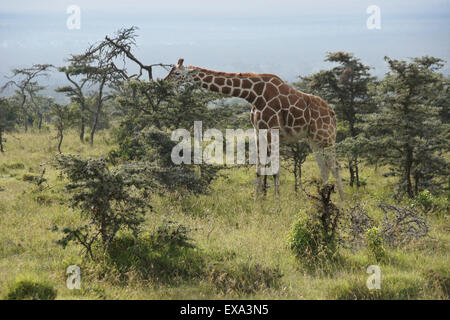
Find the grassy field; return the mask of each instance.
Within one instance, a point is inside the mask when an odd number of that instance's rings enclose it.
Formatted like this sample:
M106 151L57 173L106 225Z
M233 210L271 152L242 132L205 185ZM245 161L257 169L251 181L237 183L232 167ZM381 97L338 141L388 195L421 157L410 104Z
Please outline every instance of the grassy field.
M448 299L450 280L450 238L448 213L430 213L427 218L431 228L428 236L403 247L387 248L387 258L378 264L382 272L381 290L369 291L365 285L367 277L366 269L371 263L365 246L359 249L341 248L333 260L311 269L296 259L287 244L289 231L301 212L311 210L310 200L300 192L294 193L292 178L286 171L282 172L280 200L275 201L271 187L265 200L256 203L253 196L254 186L254 168L233 168L225 171L225 176L213 182L211 194L180 199L155 195L152 199L153 211L149 213L143 226L143 235L150 234L166 220L175 221L189 227L195 248L168 252L152 252L143 261L132 257L143 254L139 243L130 251L116 247L117 259L113 262L94 263L82 258L79 247L72 244L64 249L55 242L62 236L48 229L55 225L77 224L81 217L67 205L64 181L47 162L57 153L54 132L48 132L9 135L5 153L0 155L0 298L5 298L19 280L30 280L45 283L57 290L57 299L224 299L228 298L269 299ZM376 207L380 201L395 203L392 197L393 178L383 178L384 168L363 167L361 174L368 184L358 190L345 187L347 200L339 205L344 210L359 202L366 207L370 216L379 221L383 213ZM84 156L102 156L115 146L108 132L99 133L94 147L80 143L75 132L70 132L64 141L61 151ZM74 264L81 267L82 290L69 290L66 286L66 267ZM308 157L303 169L305 181L320 176L312 155ZM43 189L39 189L32 178L40 175L45 167L47 181ZM348 178L344 170L343 179Z

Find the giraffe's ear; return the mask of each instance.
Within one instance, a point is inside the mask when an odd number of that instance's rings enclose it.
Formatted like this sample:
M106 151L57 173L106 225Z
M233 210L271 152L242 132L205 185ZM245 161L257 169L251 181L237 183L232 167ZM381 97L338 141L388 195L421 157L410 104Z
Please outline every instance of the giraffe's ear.
M181 58L178 60L177 67L181 67L183 65L184 59Z

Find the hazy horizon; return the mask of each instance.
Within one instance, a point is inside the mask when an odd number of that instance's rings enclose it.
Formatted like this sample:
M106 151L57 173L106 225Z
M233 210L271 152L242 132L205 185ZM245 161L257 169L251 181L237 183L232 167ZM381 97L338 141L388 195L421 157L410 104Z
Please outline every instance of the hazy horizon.
M103 39L105 35L112 35L120 28L138 26L138 46L134 52L144 63L175 63L179 57L184 57L186 65L195 65L216 70L234 72L267 72L277 74L288 81L293 81L300 75L307 75L332 66L323 61L327 52L336 51L352 52L366 64L373 67L372 73L381 77L387 70L384 56L400 59L425 55L431 55L450 61L450 45L448 37L450 29L450 1L364 1L288 1L258 0L215 2L202 0L157 2L153 1L88 1L84 0L36 1L17 0L11 3L0 3L0 49L2 60L0 68L0 84L12 68L28 66L37 63L49 63L60 66L70 53L81 53L89 44ZM81 10L81 30L69 30L65 24L69 15L65 12L69 5L78 5ZM365 11L371 4L381 8L381 30L370 30L365 26L369 15ZM56 73L46 80L52 87L65 79ZM154 76L161 77L165 75L165 70L157 70ZM442 72L449 74L448 62Z

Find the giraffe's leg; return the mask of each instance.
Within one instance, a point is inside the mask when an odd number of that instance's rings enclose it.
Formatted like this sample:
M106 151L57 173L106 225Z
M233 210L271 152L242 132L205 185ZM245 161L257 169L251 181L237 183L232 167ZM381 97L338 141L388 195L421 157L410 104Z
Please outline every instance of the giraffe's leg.
M322 181L324 184L328 182L330 168L327 164L323 150L316 143L312 142L310 142L310 146L314 153L320 170Z
M337 184L339 195L341 200L344 200L344 195L340 173L340 170L339 165L334 154L334 153L327 157L327 165L330 169L333 175L337 182Z
M274 175L273 174L274 181L275 191L275 195L278 196L280 195L280 171L278 171L278 173Z
M256 178L255 195L255 199L259 197L262 193L264 189L263 178L262 174L261 176L261 171L262 165L259 158L259 150L260 146L258 137L259 135L258 130L255 130L256 148L257 161L256 162Z
M272 175L272 176L274 180L274 188L275 196L279 196L280 194L280 171L279 169L277 173ZM267 140L268 156L271 160L269 161L273 161L272 148L272 138L271 133L269 130L267 133ZM273 163L269 164L272 165L273 165Z

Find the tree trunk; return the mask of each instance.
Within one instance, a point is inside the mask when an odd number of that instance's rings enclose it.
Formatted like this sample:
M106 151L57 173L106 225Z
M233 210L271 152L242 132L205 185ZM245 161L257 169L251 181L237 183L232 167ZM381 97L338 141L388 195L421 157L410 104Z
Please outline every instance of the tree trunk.
M90 137L90 143L92 147L94 143L94 136L97 129L98 124L101 111L102 107L102 102L103 88L106 81L105 77L100 84L99 89L98 99L97 104L97 110L96 110L94 122L91 130Z
M355 167L354 169L355 171L356 185L358 189L360 186L359 171L357 160L356 158L355 163Z
M411 178L412 160L412 151L408 148L406 156L405 172L405 176L407 187L407 192L409 197L412 198L414 197L414 193Z
M84 143L85 127L85 120L86 122L85 115L86 109L85 104L83 101L81 104L81 116L80 133L80 140L83 144Z
M302 186L302 165L301 161L298 165L298 184L301 188Z
M0 128L0 152L4 153L2 152L4 152L3 143L2 131Z
M41 131L43 119L43 115L41 114L39 114L38 119L39 119L38 122L38 130Z
M294 177L294 191L297 192L298 190L298 182L297 175L298 171L297 170L297 164L298 163L294 162L294 171L293 169Z
M352 161L350 160L349 159L348 165L350 177L350 186L353 187L355 180L355 175Z
M61 130L59 133L58 151L61 155L62 151L61 153L61 146L63 141L64 135L63 137L63 133Z

